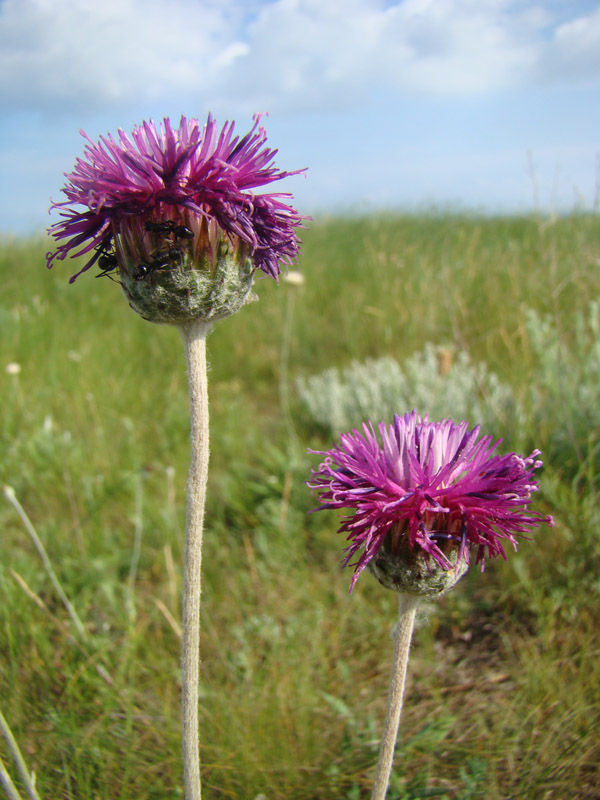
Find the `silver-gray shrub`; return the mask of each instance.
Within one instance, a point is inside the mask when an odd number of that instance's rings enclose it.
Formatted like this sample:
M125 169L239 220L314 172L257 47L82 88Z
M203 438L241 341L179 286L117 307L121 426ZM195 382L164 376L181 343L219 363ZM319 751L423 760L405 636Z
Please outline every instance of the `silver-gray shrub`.
M553 452L563 460L581 462L597 449L600 441L600 303L596 300L589 303L587 313L577 312L566 330L560 330L560 321L531 310L526 315L526 328L536 362L533 372L530 391L531 415L543 438L547 438Z
M413 409L436 420L450 417L456 421L467 420L473 425L480 424L487 434L501 435L509 428L518 428L522 421L521 407L510 387L506 385L483 363L473 364L467 352L428 343L423 350L407 358L402 364L390 356L363 362L354 361L343 369L330 368L319 374L298 381L297 386L300 397L311 419L321 427L335 435L360 425L363 420L370 419L375 423L392 419L394 413L402 414Z

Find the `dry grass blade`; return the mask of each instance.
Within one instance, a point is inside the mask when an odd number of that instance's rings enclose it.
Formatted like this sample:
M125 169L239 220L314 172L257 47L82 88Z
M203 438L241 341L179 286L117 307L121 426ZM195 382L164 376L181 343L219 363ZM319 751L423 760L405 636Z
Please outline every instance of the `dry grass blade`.
M66 608L80 636L85 640L87 636L85 629L73 606L69 600L60 583L52 566L50 559L29 518L17 498L13 488L6 485L3 488L3 494L16 510L32 540L41 558L47 573L56 591Z
M34 779L27 767L20 749L2 712L0 710L0 730L6 742L11 755L15 763L17 770L24 785L28 796L32 800L40 800L34 785ZM14 789L16 798L20 797L19 796L7 772L3 763L1 765L4 788Z
M64 623L53 614L47 607L41 598L31 589L23 578L15 571L11 568L10 573L22 589L39 608L44 611L51 620L88 660L93 659L88 652L72 634ZM102 665L96 664L96 670L102 679L110 686L114 686L114 682L107 670Z
M18 792L1 758L0 760L0 784L4 790L9 800L22 800L21 796Z

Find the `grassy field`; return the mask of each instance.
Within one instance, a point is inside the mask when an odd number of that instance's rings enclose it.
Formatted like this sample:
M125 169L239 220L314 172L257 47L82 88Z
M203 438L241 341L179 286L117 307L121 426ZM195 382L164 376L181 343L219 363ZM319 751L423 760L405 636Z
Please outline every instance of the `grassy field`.
M204 798L249 800L362 800L369 797L385 705L397 599L365 574L349 598L350 572L338 568L344 543L334 513L306 514L315 502L304 482L317 458L305 450L329 445L331 434L313 420L298 396L296 380L355 361L391 355L401 363L429 343L464 351L510 387L523 412L498 422L505 448L545 451L535 509L556 516L556 526L523 543L518 553L467 575L445 599L423 609L414 638L404 714L389 799L596 800L600 797L600 370L597 307L591 302L600 297L600 228L596 217L490 219L430 214L317 220L303 235L303 287L257 281L258 302L218 325L208 339L212 446L204 562L201 715ZM182 345L177 330L152 326L131 313L116 284L87 275L69 287L72 264L44 269L45 240L0 242L0 387L2 408L0 481L12 487L48 553L53 568L83 625L78 631L53 586L25 525L8 499L0 495L0 707L36 777L41 800L159 800L182 797L179 737L179 617L185 489L189 447L186 379ZM21 787L2 739L0 755Z

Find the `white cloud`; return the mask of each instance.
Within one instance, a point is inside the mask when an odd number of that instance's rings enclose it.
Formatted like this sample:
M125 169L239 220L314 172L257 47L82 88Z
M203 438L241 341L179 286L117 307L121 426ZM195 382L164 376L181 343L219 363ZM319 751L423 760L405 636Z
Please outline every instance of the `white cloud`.
M382 49L393 83L408 90L442 94L469 94L506 87L528 75L537 55L539 21L515 13L511 3L498 1L484 3L473 0L447 0L443 3L432 0L407 0L400 5L389 10Z
M19 107L100 107L163 97L174 91L198 91L210 85L235 43L231 38L240 12L233 3L177 0L167 4L161 0L5 0L0 7L0 96L4 102Z
M183 96L211 108L251 111L258 109L318 110L354 106L371 91L390 88L397 92L465 95L535 82L598 77L600 70L600 11L564 21L553 30L550 12L557 0L543 4L521 0L282 0L148 0L0 0L0 99L6 107L54 109L99 110Z
M543 69L546 80L552 82L566 82L581 81L585 82L591 79L597 79L600 75L600 7L592 13L572 20L561 25L556 28L552 42L541 65Z

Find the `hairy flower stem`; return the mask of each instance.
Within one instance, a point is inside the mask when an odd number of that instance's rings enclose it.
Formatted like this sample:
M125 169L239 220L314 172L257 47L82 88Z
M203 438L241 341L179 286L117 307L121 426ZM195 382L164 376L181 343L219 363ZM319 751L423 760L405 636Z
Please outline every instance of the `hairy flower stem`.
M201 800L198 716L198 696L200 653L201 556L203 524L209 453L209 427L205 339L211 326L199 319L181 326L180 330L184 343L187 365L190 404L191 432L191 459L188 484L182 615L182 745L185 800Z
M416 609L419 602L418 598L412 595L400 594L399 619L395 633L395 650L389 691L387 712L380 747L379 758L372 795L372 800L384 800L388 788L402 708L411 640L414 627Z

